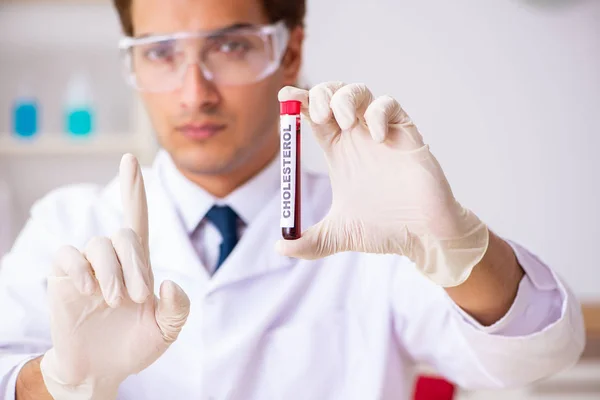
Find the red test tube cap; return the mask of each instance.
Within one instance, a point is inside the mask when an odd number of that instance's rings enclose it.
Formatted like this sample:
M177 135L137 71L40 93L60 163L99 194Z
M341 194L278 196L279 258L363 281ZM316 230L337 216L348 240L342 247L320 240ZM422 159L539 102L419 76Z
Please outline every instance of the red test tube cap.
M296 100L291 100L287 101L284 101L280 103L280 115L299 115L301 112L301 102Z

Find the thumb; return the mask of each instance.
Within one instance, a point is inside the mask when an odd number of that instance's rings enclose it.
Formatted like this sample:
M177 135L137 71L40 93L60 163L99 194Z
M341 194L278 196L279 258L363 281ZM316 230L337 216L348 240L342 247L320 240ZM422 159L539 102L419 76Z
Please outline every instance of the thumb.
M326 223L322 221L303 232L300 238L293 240L277 240L275 247L276 251L283 256L311 260L326 257L336 252L334 241L328 239L327 229L324 229Z
M156 311L156 321L158 326L165 341L169 344L176 340L188 317L190 309L190 301L187 295L178 285L171 281L165 281L161 284L160 291L160 297Z

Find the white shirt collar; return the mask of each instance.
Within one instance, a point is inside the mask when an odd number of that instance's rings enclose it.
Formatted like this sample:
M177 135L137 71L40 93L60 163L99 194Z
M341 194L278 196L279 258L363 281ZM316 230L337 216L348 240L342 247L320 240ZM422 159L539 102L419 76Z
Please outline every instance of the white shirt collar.
M218 199L183 176L176 167L171 156L162 148L157 155L156 161L160 175L168 194L176 208L188 233L192 233L213 205L229 205L247 225L251 223L279 188L279 157L275 157L263 170L223 199Z

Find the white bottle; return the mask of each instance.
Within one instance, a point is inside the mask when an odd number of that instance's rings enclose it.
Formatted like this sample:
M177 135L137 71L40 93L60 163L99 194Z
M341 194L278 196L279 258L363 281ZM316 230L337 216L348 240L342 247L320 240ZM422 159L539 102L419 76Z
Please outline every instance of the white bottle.
M95 119L91 84L89 79L86 74L80 73L71 77L68 83L67 88L65 106L65 131L69 134L75 136L89 136L94 130L94 125Z

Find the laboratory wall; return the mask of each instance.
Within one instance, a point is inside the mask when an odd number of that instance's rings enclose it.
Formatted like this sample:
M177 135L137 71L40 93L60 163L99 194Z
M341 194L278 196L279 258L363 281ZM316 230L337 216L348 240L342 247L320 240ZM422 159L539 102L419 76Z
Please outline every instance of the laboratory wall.
M388 94L398 99L415 122L445 171L457 198L463 205L472 209L498 233L525 245L551 265L584 300L600 300L600 263L598 253L600 238L600 46L600 0L504 0L500 1L446 0L316 0L310 1L304 75L311 84L331 80L367 83L376 96ZM307 153L319 168L326 166L313 140L309 140Z
M600 0L506 0L493 2L476 0L308 0L307 36L303 78L310 85L329 80L367 83L376 96L388 94L398 99L416 123L442 165L459 201L473 210L499 234L523 244L553 266L583 300L600 300L600 273L597 250L600 239L600 137ZM7 181L13 197L13 233L19 230L34 200L57 185L85 181L104 182L116 172L119 152L88 155L45 153L12 154L0 151L0 180ZM72 35L74 30L93 36L95 45L103 46L118 40L117 24L107 1L91 17L87 7L70 4L68 13L53 13L52 41L85 44L84 36ZM307 133L304 138L304 161L310 168L325 170L325 161L314 140ZM85 23L77 23L75 16L79 11L89 16ZM0 91L0 104L5 108L11 99ZM0 24L0 37L5 36L8 26ZM7 73L0 62L0 76ZM42 30L37 23L28 28ZM4 9L0 2L0 21Z
M135 151L135 101L132 91L125 85L117 44L120 37L120 26L109 0L56 1L52 0L28 1L0 0L0 254L5 251L21 228L34 202L56 187L83 182L105 183L116 174L120 157L124 151ZM72 100L73 83L83 76L86 80L87 90L93 116L93 132L89 135L73 135L67 132L66 116ZM31 99L35 100L37 111L37 131L32 137L15 135L16 107ZM75 87L76 100L82 100L81 87Z

